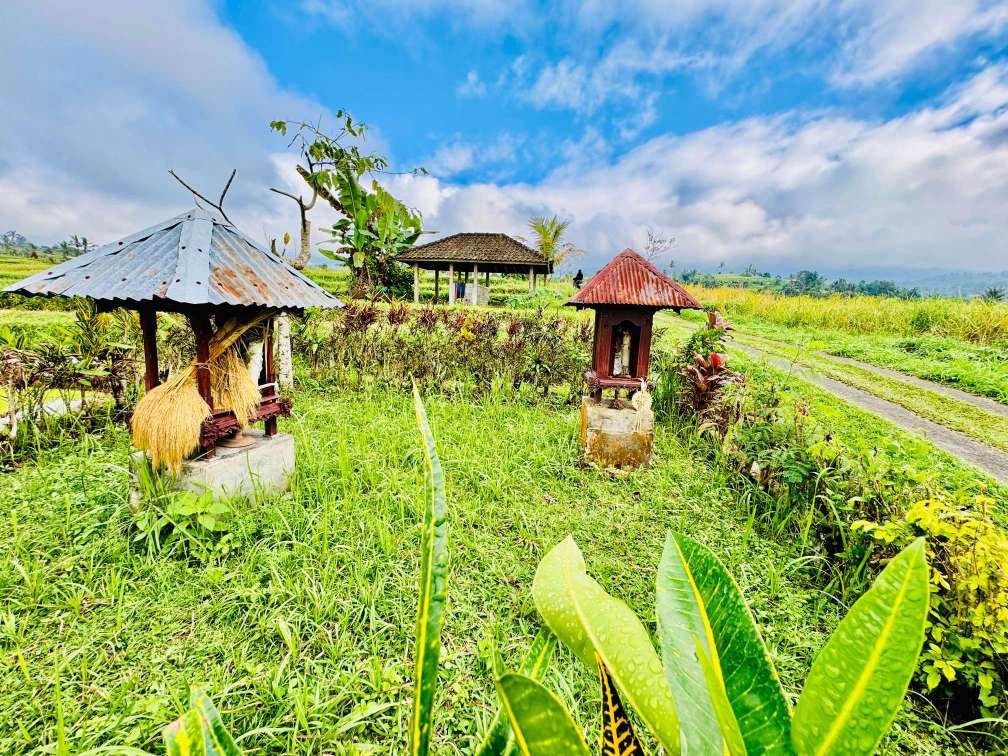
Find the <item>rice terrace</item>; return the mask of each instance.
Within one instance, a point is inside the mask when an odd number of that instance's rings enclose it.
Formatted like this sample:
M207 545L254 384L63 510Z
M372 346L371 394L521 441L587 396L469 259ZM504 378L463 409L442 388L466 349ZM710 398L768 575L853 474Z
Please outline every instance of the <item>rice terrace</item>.
M57 4L16 2L0 10L8 36L0 175L0 701L0 754L379 754L504 756L690 754L1008 754L1008 4L995 0L911 8L891 2L722 4L461 3L324 0L290 4L219 2Z

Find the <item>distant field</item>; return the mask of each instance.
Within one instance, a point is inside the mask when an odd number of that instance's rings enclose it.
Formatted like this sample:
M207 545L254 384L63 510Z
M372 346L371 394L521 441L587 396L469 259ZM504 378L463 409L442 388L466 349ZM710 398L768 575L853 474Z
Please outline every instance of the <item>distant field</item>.
M0 288L5 287L19 280L51 266L53 262L49 260L0 255Z
M826 329L859 335L882 334L900 337L925 336L953 337L972 344L1002 347L1008 345L1008 303L990 304L977 300L958 300L938 298L907 300L885 297L835 295L826 297L786 296L728 287L709 288L691 287L702 303L716 306L730 318L740 316L786 327L809 329Z

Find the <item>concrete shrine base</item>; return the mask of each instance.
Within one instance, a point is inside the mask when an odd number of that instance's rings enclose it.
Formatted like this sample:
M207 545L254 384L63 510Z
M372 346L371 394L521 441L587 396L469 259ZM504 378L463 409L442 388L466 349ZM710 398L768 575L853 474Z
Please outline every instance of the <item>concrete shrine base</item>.
M219 497L247 496L257 492L276 493L288 490L295 463L295 445L293 436L286 433L279 433L270 438L266 437L261 429L245 429L244 434L255 439L255 444L242 448L217 447L215 458L185 461L175 483L176 489L202 493L209 490ZM139 504L140 495L135 468L142 459L143 452L135 452L131 457L130 503L134 508Z
M623 469L634 468L650 464L652 453L654 430L654 417L650 409L613 408L610 400L604 399L598 402L588 396L582 400L580 419L580 443L586 462L605 469Z

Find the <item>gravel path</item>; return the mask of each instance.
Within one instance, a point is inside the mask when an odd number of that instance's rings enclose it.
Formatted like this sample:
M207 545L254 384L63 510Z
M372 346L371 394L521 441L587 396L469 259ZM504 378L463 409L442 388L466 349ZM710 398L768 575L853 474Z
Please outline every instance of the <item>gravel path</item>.
M895 379L976 407L989 413L1008 418L1008 406L988 397L979 396L949 386L855 359L831 354L820 351L812 351L808 354L814 357L852 366L883 376ZM762 342L780 349L794 349L802 347L795 344L765 337L746 334L741 338L751 346Z
M958 431L953 430L920 416L901 406L804 367L784 358L774 356L750 346L736 343L729 347L766 361L779 369L799 375L803 379L855 405L887 420L902 429L924 438L942 450L980 469L1003 483L1008 484L1008 453L982 443Z

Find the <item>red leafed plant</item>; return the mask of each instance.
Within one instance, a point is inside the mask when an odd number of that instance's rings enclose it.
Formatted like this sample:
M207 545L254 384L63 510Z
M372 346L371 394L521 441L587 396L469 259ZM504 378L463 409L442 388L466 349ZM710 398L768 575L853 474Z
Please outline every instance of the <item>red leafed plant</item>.
M694 354L693 363L681 369L681 374L685 380L682 385L681 406L687 406L697 415L704 416L709 415L723 391L728 385L740 382L742 375L728 368L726 354L712 352L705 357L698 353Z

